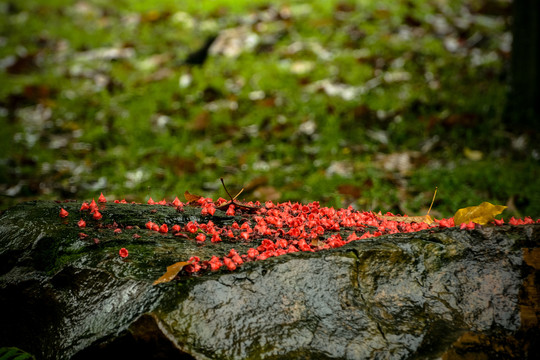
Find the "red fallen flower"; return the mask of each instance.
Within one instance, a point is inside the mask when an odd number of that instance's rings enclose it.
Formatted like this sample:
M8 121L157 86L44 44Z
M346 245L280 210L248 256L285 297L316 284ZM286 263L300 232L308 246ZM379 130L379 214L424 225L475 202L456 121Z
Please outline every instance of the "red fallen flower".
M266 260L268 258L272 256L271 252L267 251L266 251L262 253L257 257L257 260Z
M475 228L475 223L473 223L472 221L468 223L463 223L460 225L460 229L464 229L471 230Z
M96 220L100 220L102 218L102 214L97 210L93 213L93 218Z
M250 235L248 232L242 232L240 235L240 237L247 241L249 239Z
M253 260L259 255L259 251L255 250L257 249L251 248L250 248L247 253L248 257L249 258Z
M238 254L236 254L231 258L235 264L239 265L243 264L243 261L240 255Z
M275 246L278 247L285 248L289 245L288 244L287 240L283 239L279 239L277 240L276 241Z
M100 240L98 238L94 238L93 240L96 245L99 244Z
M115 234L119 234L123 232L122 231L120 228L116 228L114 231Z
M159 225L155 224L153 224L151 230L158 232L160 228Z
M80 211L82 211L90 209L90 207L88 203L87 202L83 202L81 206Z
M164 199L156 203L159 205L166 205L167 203L165 199L164 197Z
M231 204L228 208L227 212L226 210L226 215L230 216L234 216L235 214L235 209L234 205Z
M198 228L198 226L194 223L190 221L185 227L187 231L193 233L197 232Z
M61 208L59 215L60 217L64 218L68 216L69 214L65 209Z
M172 226L172 231L175 232L179 232L181 229L181 227L177 224L176 224Z
M231 271L235 270L236 268L236 264L230 259L226 257L223 260L223 262L227 268Z
M215 233L212 235L211 242L213 242L213 243L222 241L220 237L217 233Z
M78 222L78 226L81 228L87 227L86 226L86 222L82 219L81 218Z
M92 210L92 208L97 208L97 205L94 199L93 199L91 203L90 202L89 206Z
M500 226L504 224L504 220L502 219L494 219L493 222L496 226Z
M211 270L214 271L218 270L223 264L219 259L218 257L214 256L213 255L209 262L210 266L211 266Z
M129 254L128 250L126 248L122 248L119 250L119 254L122 258L126 258Z
M347 241L355 241L359 239L361 239L355 234L357 233L353 232L347 237Z
M183 206L183 204L176 196L172 203L173 205L177 207L182 206Z
M142 237L139 235L139 234L135 233L132 237L134 239L138 239Z
M288 249L287 248L287 253L297 252L299 251L294 245L290 245Z
M81 232L80 234L79 232L79 237L80 239L84 239L88 237L89 235L86 234Z
M147 200L147 204L152 205L156 204L155 203L155 201L150 197L148 201Z
M199 242L204 242L206 239L206 235L205 235L201 233L202 234L200 234L196 236L196 240Z
M146 228L151 230L153 226L154 225L156 224L151 221L150 221L146 223L145 226Z
M201 265L199 264L200 258L196 256L192 256L189 260L190 264L186 265L184 268L185 271L189 273L195 273L201 270Z
M98 202L101 203L106 203L107 201L103 194L104 193L101 193L98 199Z
M168 227L165 223L163 224L159 227L159 232L162 233L167 233L168 231Z

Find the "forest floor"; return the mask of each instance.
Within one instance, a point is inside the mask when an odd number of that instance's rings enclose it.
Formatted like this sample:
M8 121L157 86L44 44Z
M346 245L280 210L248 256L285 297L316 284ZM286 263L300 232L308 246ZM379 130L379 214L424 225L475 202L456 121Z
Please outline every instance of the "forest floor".
M510 206L503 215L540 217L539 154L532 152L526 137L507 132L503 123L511 45L509 1L449 1L445 0L373 1L368 0L304 2L294 1L229 0L204 2L95 0L91 1L52 1L10 0L0 6L0 210L27 199L91 199L103 192L107 197L142 202L173 198L187 191L209 197L226 197L219 180L222 176L232 192L246 188L240 197L255 201L320 201L321 205L415 215L425 215L437 186L438 193L431 215L450 218L457 209L487 201ZM202 65L184 64L184 60L214 35L218 35Z

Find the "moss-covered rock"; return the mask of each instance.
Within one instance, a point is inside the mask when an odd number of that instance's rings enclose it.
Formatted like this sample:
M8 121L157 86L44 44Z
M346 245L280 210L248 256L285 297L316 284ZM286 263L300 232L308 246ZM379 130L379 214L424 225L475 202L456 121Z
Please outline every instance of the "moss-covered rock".
M175 236L145 229L146 222L186 225L190 221L202 222L211 219L218 227L251 220L247 217L231 217L218 210L212 217L202 217L200 208L127 204L101 205L102 220L93 220L91 213L79 211L81 203L30 202L18 205L2 214L0 220L0 305L1 316L0 346L15 346L45 359L84 359L116 356L142 358L251 359L345 358L358 359L461 358L473 353L502 358L533 358L538 351L538 297L540 225L489 227L468 231L455 228L389 235L352 242L337 249L314 252L299 252L243 264L235 270L206 271L197 276L181 273L178 278L168 283L152 285L168 265L197 256L207 260L211 255L224 256L233 248L244 252L255 244L235 238L216 243L195 241L193 233ZM124 247L129 249L129 257L119 257L118 250ZM81 217L87 222L85 229L75 225ZM59 217L60 207L68 211L68 218Z

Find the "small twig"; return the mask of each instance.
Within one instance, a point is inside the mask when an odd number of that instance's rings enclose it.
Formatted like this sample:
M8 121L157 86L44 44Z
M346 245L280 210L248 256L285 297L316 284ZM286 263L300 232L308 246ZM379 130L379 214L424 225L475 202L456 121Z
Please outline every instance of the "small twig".
M431 204L428 210L427 215L429 215L429 214L434 202L438 188L439 187L436 187L432 200Z
M220 179L225 190L228 195L231 199L231 201L234 201L233 197L231 195L227 189L224 183L223 177L222 179L221 177Z

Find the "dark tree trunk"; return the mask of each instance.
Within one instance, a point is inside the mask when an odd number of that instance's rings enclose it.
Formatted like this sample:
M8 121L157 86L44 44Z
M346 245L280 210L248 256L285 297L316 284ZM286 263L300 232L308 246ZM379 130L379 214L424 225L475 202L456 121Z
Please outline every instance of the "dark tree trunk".
M513 7L513 25L512 29L513 37L511 72L511 86L505 118L509 130L514 133L527 133L531 138L531 144L538 149L538 128L540 124L540 73L539 69L540 57L540 27L540 0L514 0Z

